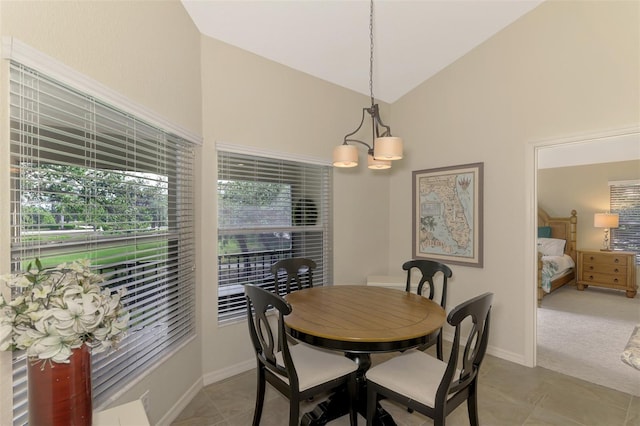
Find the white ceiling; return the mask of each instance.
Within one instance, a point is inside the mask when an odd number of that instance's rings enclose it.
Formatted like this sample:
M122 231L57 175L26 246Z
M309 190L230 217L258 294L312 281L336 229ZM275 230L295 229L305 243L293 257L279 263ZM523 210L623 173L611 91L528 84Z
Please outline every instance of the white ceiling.
M362 0L181 0L184 6L201 33L303 72L369 96L369 1ZM374 97L390 104L540 4L542 0L377 0L374 5L374 88Z

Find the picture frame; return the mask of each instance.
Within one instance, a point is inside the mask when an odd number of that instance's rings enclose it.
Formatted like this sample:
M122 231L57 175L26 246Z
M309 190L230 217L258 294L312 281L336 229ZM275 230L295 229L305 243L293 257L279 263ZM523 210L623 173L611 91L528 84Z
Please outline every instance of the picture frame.
M484 162L413 171L412 176L413 201L412 206L412 235L413 245L412 254L414 259L427 259L449 264L456 264L474 267L483 267L483 182Z

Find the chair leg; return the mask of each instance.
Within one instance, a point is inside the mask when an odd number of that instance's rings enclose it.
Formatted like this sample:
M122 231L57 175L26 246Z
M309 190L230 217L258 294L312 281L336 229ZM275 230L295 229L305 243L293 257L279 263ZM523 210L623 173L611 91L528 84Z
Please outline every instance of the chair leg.
M436 346L437 358L442 361L443 359L443 343L442 330L440 330L439 334L438 332L437 342Z
M367 426L373 426L373 422L375 413L376 412L377 394L373 387L369 384L367 387L367 394L366 399L367 397L366 412L366 422Z
M301 401L296 397L292 397L289 402L290 403L290 407L289 426L298 426L299 424L300 403Z
M434 414L433 423L434 421L434 426L445 426L446 415L445 414L443 409L438 407L435 408L437 408Z
M259 426L260 424L261 417L264 403L266 383L265 372L263 367L259 365L257 369L257 387L256 400L254 412L253 422L253 426Z
M354 373L348 380L347 386L349 398L349 406L350 426L357 426L357 405L356 407L357 390L356 377Z
M468 411L470 424L472 426L478 426L479 424L478 412L477 395L477 377L469 386L469 394L467 400Z

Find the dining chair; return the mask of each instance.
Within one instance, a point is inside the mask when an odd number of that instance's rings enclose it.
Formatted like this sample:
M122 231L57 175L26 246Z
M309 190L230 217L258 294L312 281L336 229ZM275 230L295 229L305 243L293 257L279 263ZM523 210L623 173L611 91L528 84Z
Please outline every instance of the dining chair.
M416 259L405 262L402 266L403 270L407 271L406 289L407 293L411 291L411 280L412 270L416 269L420 271L421 275L416 291L418 295L423 295L425 284L428 284L429 292L427 296L425 296L434 301L435 293L435 289L434 278L438 272L442 273L442 281L440 295L440 304L443 309L446 309L447 286L447 280L452 277L452 271L447 265L435 261L419 259ZM432 335L427 343L417 348L422 351L436 344L436 351L438 359L443 360L442 347L442 329L438 329L437 335Z
M435 426L444 426L447 415L466 400L469 414L470 425L478 426L477 388L478 375L487 347L490 323L490 313L493 297L493 293L485 293L459 304L448 315L447 322L456 328L450 354L447 362L440 360L425 352L412 350L403 353L366 371L367 393L367 425L372 425L376 404L381 397L396 401L407 407L433 419ZM463 325L470 332L466 338L461 337ZM458 361L463 347L462 358L459 368Z
M245 293L247 304L247 315L250 335L257 359L257 391L253 422L254 426L260 425L264 402L266 383L269 383L290 401L289 426L298 425L300 414L300 402L323 393L341 388L346 386L350 409L350 425L356 426L356 378L357 364L342 354L320 350L306 344L289 345L286 336L284 317L292 312L292 307L286 300L274 293L253 285L245 285ZM274 308L276 315L268 315Z
M271 266L271 272L274 276L275 293L280 294L280 289L284 284L285 294L289 294L292 290L292 286L296 289L308 288L313 287L313 270L317 267L316 262L311 259L300 257L293 257L280 260ZM279 272L284 270L287 276L284 276Z

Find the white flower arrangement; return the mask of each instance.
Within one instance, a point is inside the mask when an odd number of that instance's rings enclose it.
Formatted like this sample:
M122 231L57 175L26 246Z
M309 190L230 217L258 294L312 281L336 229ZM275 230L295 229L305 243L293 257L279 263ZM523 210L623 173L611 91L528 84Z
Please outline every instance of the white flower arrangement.
M130 316L123 308L121 298L124 294L124 289L113 293L107 288L102 289L98 284L103 281L102 276L92 272L88 260L75 261L69 264L61 264L54 268L44 269L37 258L33 269L30 263L26 273L1 276L0 281L13 291L14 299L6 300L0 293L0 350L25 350L30 360L47 360L58 363L68 363L73 349L79 348L85 343L91 347L95 354L115 347L124 336Z

